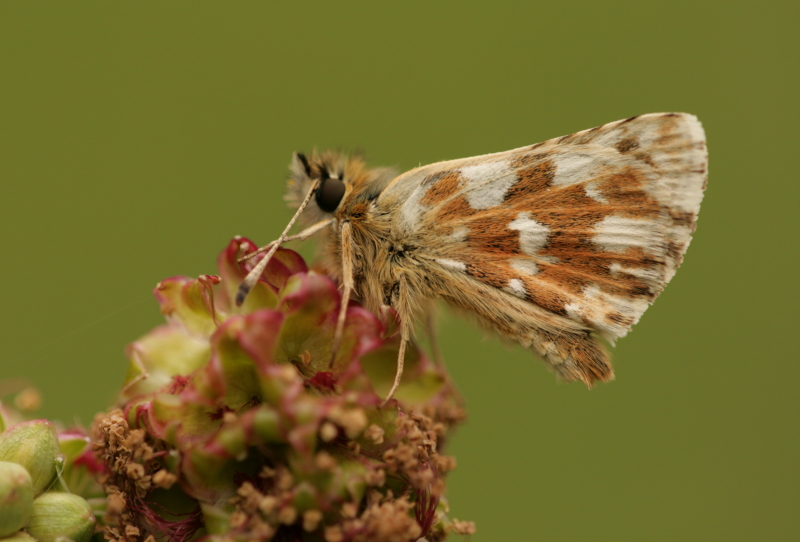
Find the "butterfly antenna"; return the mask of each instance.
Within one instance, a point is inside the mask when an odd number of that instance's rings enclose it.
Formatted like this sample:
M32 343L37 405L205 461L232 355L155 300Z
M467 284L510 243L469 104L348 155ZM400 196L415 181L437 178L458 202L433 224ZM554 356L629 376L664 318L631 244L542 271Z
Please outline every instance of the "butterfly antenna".
M321 184L321 179L317 178L314 182L300 206L295 214L289 222L281 235L273 244L269 251L247 275L239 287L236 297L236 305L241 306L250 292L256 284L274 254L283 242L285 242L287 235L302 212L309 202L311 198Z

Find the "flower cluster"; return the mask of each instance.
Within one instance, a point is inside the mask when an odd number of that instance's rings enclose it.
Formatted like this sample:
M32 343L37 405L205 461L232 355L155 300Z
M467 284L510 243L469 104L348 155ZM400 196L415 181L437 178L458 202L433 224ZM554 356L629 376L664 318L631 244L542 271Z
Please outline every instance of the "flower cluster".
M96 522L95 511L90 501L103 494L92 476L98 470L86 435L79 432L63 431L59 433L53 423L47 420L19 421L19 412L0 404L0 458L0 538L5 542L46 542L61 539L69 539L75 542L88 542L95 532Z
M108 500L99 518L107 540L141 542L153 538L181 542L201 535L222 542L243 540L384 541L442 540L451 532L470 534L475 526L449 518L444 479L456 461L441 452L454 427L465 415L462 403L443 367L414 345L407 351L404 378L394 399L385 407L379 406L392 384L399 343L397 314L387 306L377 316L350 300L341 345L335 353L331 345L342 295L328 277L310 270L296 252L279 249L242 307L233 304L236 289L258 257L239 263L238 258L255 250L254 243L236 237L218 258L219 276L176 277L160 282L155 293L168 322L129 346L130 367L117 409L97 416L91 432L96 459L104 466L100 480Z

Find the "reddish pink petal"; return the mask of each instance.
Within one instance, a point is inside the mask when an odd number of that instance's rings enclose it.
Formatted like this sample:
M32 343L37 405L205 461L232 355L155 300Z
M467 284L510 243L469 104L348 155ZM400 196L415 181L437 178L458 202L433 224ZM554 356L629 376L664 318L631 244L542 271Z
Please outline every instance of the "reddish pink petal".
M233 239L218 258L218 266L223 280L222 287L217 301L221 310L229 314L238 313L248 313L263 308L274 308L277 303L275 295L293 273L307 272L307 267L301 256L293 251L281 248L273 256L258 282L241 308L235 307L233 301L239 286L247 274L264 257L264 253L246 261L239 263L238 259L257 250L257 245L246 238L238 237Z
M276 291L283 287L287 279L294 274L307 272L308 268L300 255L290 249L279 248L275 253L266 268L262 274L261 279L271 285ZM265 252L239 264L243 273L242 278L254 268L257 264L266 254ZM244 255L255 252L255 245L248 245L249 250L245 250ZM241 248L245 248L244 243Z
M281 309L288 314L311 316L314 321L309 323L313 325L319 325L329 318L337 308L340 298L337 286L327 277L314 273L307 274L295 274L281 291Z
M275 350L278 344L281 328L285 319L285 315L276 311L262 310L245 317L245 325L238 331L237 336L241 346L254 361L256 366L261 370L265 367L275 363Z

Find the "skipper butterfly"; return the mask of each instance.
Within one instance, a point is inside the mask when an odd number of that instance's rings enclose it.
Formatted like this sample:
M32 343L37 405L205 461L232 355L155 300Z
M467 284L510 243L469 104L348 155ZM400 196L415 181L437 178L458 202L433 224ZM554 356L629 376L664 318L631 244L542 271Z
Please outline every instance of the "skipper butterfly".
M399 312L401 339L395 381L384 403L394 395L402 374L405 349L416 320L430 314L433 302L440 299L475 316L483 325L537 353L561 378L592 383L614 378L609 356L599 337L612 343L627 333L672 278L691 240L707 179L707 155L704 132L696 117L681 112L641 115L515 150L422 166L399 175L391 169L368 169L361 158L333 152L294 155L287 199L299 209L279 238L247 257L267 252L240 285L236 303L241 305L281 243L323 234L322 262L341 284L345 301L355 292L366 307L375 312L387 304ZM340 344L347 306L346 301L339 312L333 350ZM297 235L287 235L299 216L308 227Z

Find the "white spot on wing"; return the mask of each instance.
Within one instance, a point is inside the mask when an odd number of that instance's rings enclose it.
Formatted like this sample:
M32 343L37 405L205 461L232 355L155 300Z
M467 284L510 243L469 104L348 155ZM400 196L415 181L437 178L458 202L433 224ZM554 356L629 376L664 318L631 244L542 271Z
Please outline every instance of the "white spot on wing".
M440 258L433 260L443 266L452 270L463 272L467 269L465 263L450 259Z
M630 327L606 320L605 315L613 312L618 313L633 320L631 325L635 324L648 307L650 303L644 298L630 298L604 293L596 283L586 287L581 293L581 297L578 301L567 304L565 309L570 317L579 321L585 321L593 325L603 336L612 341L626 335Z
M526 297L526 292L525 287L523 281L517 278L514 278L509 281L507 286L503 288L505 291L523 299L527 298Z
M657 253L663 250L664 234L659 223L652 220L639 218L631 218L616 216L608 216L595 226L594 242L605 250L613 252L621 252L633 248L641 248L650 253Z
M565 310L568 316L574 320L580 322L589 321L588 318L584 318L584 311L581 303L576 302L572 302L565 305Z
M663 282L663 272L658 268L646 267L648 268L632 268L623 266L617 262L613 262L609 267L611 274L616 277L621 273L624 273L638 278L647 281L659 283Z
M400 229L408 231L413 231L420 221L420 219L426 208L421 202L425 192L419 189L412 192L408 198L403 203L399 213L399 219L398 224Z
M449 237L454 242L459 242L464 241L469 233L469 228L465 226L460 226L455 229Z
M604 196L598 187L596 182L590 182L586 184L585 189L587 196L602 204L608 204L609 200Z
M470 207L476 210L488 209L499 205L504 201L506 193L510 187L517 182L517 176L515 170L511 169L505 161L495 161L460 168L460 172L465 181L464 192Z
M523 212L518 215L518 218L508 224L509 229L520 230L520 244L521 248L524 253L532 256L537 254L546 244L548 240L550 231L549 227L530 218L530 212Z
M533 276L537 275L539 273L539 269L537 264L534 260L517 258L518 259L512 259L510 263L512 268L517 271L524 275Z
M555 166L555 171L552 183L556 186L565 186L584 182L592 178L597 166L602 164L603 160L595 153L566 153L553 155L551 159Z

